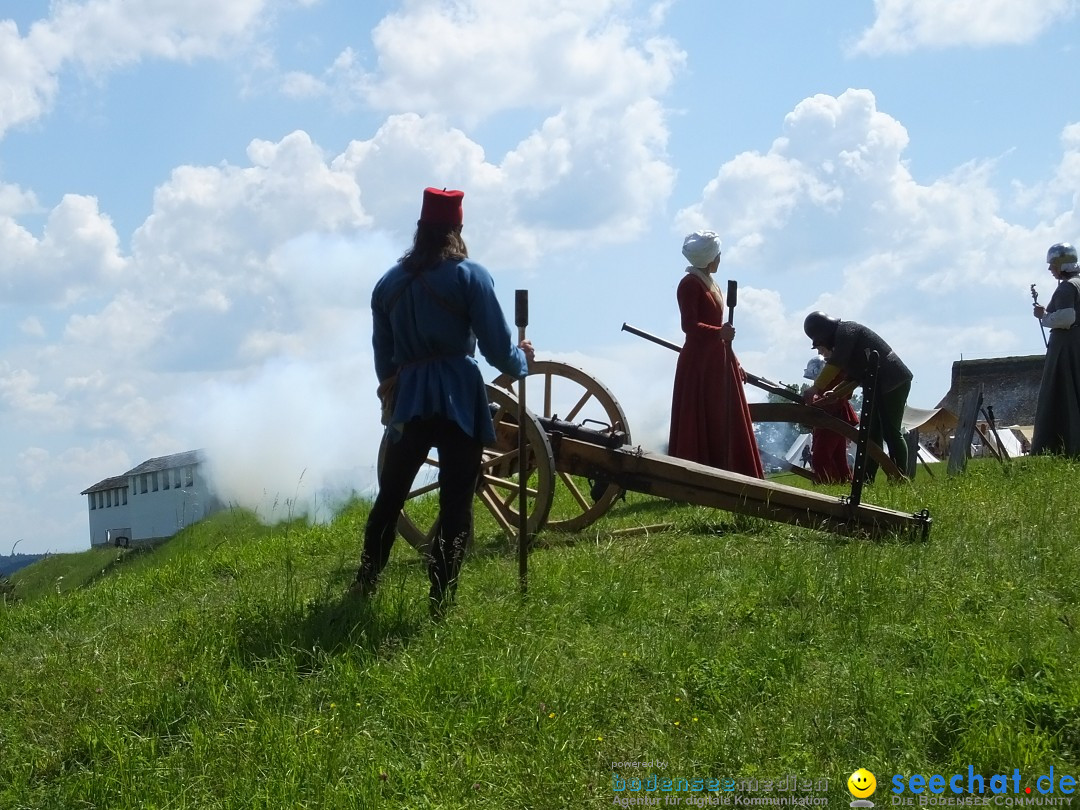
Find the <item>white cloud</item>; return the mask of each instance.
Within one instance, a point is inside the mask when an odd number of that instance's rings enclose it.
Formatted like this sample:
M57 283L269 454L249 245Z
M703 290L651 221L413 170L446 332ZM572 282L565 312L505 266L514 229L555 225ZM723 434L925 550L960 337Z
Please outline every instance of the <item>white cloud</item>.
M198 297L205 302L208 291L219 291L226 297L270 292L276 282L267 258L278 247L305 233L349 232L370 222L361 205L359 187L349 174L328 166L324 157L305 132L296 131L276 143L254 140L248 148L249 168L180 166L154 194L154 211L133 236L133 252L139 268L143 294L183 306Z
M967 46L982 46L1025 43L1034 39L1055 22L1071 17L1075 10L1075 0L1040 0L1034 3L1027 0L875 0L876 18L870 28L864 31L851 50L857 54L905 53L920 48L936 49Z
M33 316L29 316L19 321L19 328L22 333L28 336L38 338L45 337L45 330L39 319Z
M119 240L110 218L99 211L97 200L91 197L68 194L49 213L40 240L11 217L0 215L0 280L8 292L8 300L59 302L76 298L100 284L111 284L119 279L128 262L120 253Z
M70 416L63 407L57 394L52 392L39 390L40 379L36 373L24 368L0 370L0 401L14 416L15 420L23 420L42 421L51 425L55 431L70 425Z
M58 91L61 74L66 65L77 65L96 75L147 58L188 61L202 57L222 56L233 43L245 41L260 25L273 0L162 0L157 2L118 0L61 0L52 4L49 17L33 23L24 37L13 20L0 20L0 138L10 128L36 120L50 110Z
M186 60L219 54L229 41L249 33L269 6L268 0L231 0L225 4L217 0L166 0L162 2L126 2L122 0L89 0L89 2L62 2L54 4L52 18L40 24L59 53L92 69L110 69L148 56L167 59Z
M365 206L378 224L411 236L419 207L421 189L431 184L465 189L466 239L484 243L489 261L528 267L546 252L564 248L583 238L605 243L623 239L663 208L674 183L674 172L666 160L667 129L663 109L653 100L644 99L618 111L599 111L586 103L573 105L544 122L541 127L509 152L499 166L487 161L483 148L459 129L448 127L440 116L392 115L369 141L353 141L333 164L333 169L351 172L362 189L379 189L381 194L365 196Z
M662 8L645 9L637 22L632 17L637 4L629 0L555 0L540 4L523 0L469 0L457 3L405 2L403 10L386 16L372 32L378 66L376 73L364 72L352 48L342 52L326 77L378 109L448 114L472 120L504 110L557 108L586 97L596 104L616 106L663 93L685 62L685 55L671 39L648 34L663 16Z
M326 83L307 73L296 71L290 71L283 76L281 82L281 91L286 97L297 99L312 98L324 95L329 91Z

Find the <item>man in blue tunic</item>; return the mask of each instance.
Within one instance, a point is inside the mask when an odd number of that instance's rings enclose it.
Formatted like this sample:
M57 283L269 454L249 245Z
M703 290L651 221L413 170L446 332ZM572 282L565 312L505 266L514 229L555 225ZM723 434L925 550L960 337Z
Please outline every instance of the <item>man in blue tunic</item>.
M412 248L376 283L372 296L374 362L381 393L393 388L392 403L383 408L389 439L377 497L366 522L363 555L351 593L373 594L394 542L397 518L415 477L433 445L439 452L440 528L428 556L431 610L437 616L453 599L460 568L471 533L473 500L485 444L494 442L494 429L482 374L474 357L477 346L488 363L501 372L520 378L525 376L534 352L529 340L515 346L505 317L495 295L493 278L483 266L470 260L461 234L463 192L426 188Z

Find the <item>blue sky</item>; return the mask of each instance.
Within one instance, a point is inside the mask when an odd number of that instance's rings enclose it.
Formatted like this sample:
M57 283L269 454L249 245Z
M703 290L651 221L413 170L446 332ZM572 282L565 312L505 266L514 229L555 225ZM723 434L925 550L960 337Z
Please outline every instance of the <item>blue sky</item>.
M369 288L409 243L425 185L465 189L465 234L472 256L489 267L508 312L516 289L530 289L530 334L541 357L579 364L606 384L624 407L636 441L659 450L665 439L675 355L619 331L624 320L677 341L680 337L674 293L682 274L681 237L700 226L720 231L725 245L718 278L739 280L736 350L746 369L771 379L797 383L810 353L800 322L814 309L867 323L889 340L916 374L910 404L931 408L945 395L955 359L1034 354L1044 349L1027 288L1034 282L1046 302L1053 287L1043 259L1051 242L1079 240L1080 122L1074 0L881 0L849 3L592 0L381 0L88 0L46 3L26 1L0 7L0 373L0 551L69 551L89 545L83 488L154 456L205 447L227 499L270 513L275 500L313 500L350 487L370 490L379 434L370 351Z

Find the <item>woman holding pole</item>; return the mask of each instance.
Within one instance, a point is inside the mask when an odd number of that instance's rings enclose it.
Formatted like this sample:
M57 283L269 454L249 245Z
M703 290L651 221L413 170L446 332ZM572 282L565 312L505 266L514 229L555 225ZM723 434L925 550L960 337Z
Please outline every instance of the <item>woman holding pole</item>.
M1075 248L1069 243L1057 243L1049 248L1047 256L1048 269L1059 282L1046 308L1035 303L1033 311L1041 326L1050 330L1036 413L1031 453L1057 453L1080 458L1080 266Z
M724 322L725 301L714 279L721 253L721 241L714 231L694 232L685 238L682 251L689 264L677 291L682 329L686 336L677 364L674 383L668 453L673 456L757 478L764 478L763 470L743 387L743 373L732 347L735 331L730 321Z

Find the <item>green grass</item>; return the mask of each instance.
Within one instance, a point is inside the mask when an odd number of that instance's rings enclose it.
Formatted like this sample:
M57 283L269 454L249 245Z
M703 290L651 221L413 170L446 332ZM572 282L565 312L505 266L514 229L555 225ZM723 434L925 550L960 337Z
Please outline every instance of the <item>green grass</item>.
M1080 678L1076 666L1080 560L1075 462L1041 458L1010 462L974 461L960 477L921 473L912 485L877 484L864 490L864 501L908 512L928 507L935 521L928 543L851 540L633 495L576 537L550 535L530 559L528 598L518 596L516 555L483 519L463 575L458 604L441 624L427 619L425 574L414 551L399 541L379 595L369 605L339 599L357 564L366 505L353 503L330 524L263 526L243 511L222 512L147 554L88 553L82 587L56 589L56 557L19 572L16 587L34 588L34 597L0 609L0 808L581 808L614 806L613 785L612 761L666 762L661 778L827 780L830 801L848 803L844 780L858 766L878 775L877 805L888 804L891 774L1022 773L1025 785L1049 770L1077 775L1080 752ZM663 523L671 530L613 540L612 529ZM651 769L618 768L620 778L647 777Z

